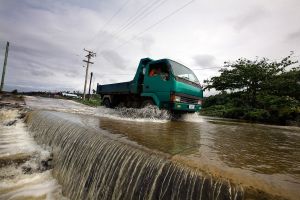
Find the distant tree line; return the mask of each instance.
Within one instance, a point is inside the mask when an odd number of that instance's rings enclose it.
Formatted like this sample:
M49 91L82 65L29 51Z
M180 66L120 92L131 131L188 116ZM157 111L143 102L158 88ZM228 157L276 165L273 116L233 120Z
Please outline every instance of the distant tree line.
M280 61L271 61L266 58L252 60L241 58L233 62L226 62L220 71L220 75L204 81L207 86L203 89L209 90L214 88L221 93L205 98L201 114L229 118L241 119L269 123L273 123L285 125L290 124L295 124L299 125L300 121L300 67L296 66L299 61L291 61L291 54Z

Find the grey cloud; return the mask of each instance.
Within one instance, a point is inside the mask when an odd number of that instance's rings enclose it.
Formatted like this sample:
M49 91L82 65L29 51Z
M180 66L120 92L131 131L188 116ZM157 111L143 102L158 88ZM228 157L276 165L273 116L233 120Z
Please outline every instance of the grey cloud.
M104 77L105 77L105 75L100 73L94 72L94 78L99 78L100 79Z
M297 31L296 31L292 33L291 33L287 36L287 40L299 40L300 38L300 30L299 30Z
M109 50L105 50L101 52L101 54L105 59L107 61L113 65L113 67L120 69L125 69L126 67L126 65L127 61L115 51Z
M41 69L33 69L30 71L32 75L42 77L46 77L53 76L54 74L53 72Z
M100 16L98 12L100 9L96 7L96 12L79 4L65 3L55 0L46 0L42 3L37 1L25 0L21 2L14 0L4 3L0 2L0 26L1 41L10 41L10 47L8 65L6 80L6 84L15 85L19 84L28 87L31 85L37 87L44 85L49 88L58 87L76 87L81 84L84 73L83 69L81 74L83 55L76 57L83 48L78 40L90 35L89 30L93 30L89 24L96 24L92 22L88 22L82 25L82 21L92 18L95 21L99 22ZM101 4L111 5L106 2L102 2ZM12 10L12 12L3 12L7 10ZM52 81L54 76L57 81ZM94 4L99 4L95 0ZM79 31L84 29L86 31Z
M74 71L71 71L64 73L65 76L71 78L79 77L80 75L78 71L76 70L72 70Z
M299 33L296 21L299 17L297 0L293 0L286 2L277 1L271 4L266 1L255 0L242 2L237 0L228 2L214 1L209 2L195 1L193 5L186 8L154 29L149 30L146 35L140 35L115 51L109 49L118 46L143 30L149 25L162 18L175 9L178 5L168 1L164 7L155 11L141 22L117 38L113 34L125 23L127 19L135 14L137 7L132 5L147 3L147 0L133 1L107 26L103 29L104 25L124 2L120 0L105 1L91 0L87 3L79 0L45 0L41 1L31 0L14 0L0 1L0 41L11 41L6 80L7 84L49 88L73 87L82 90L82 84L84 80L85 69L82 68L84 56L83 48L87 48L97 52L97 58L91 60L96 63L89 68L95 73L95 83L107 83L131 80L140 58L150 56L155 59L169 57L191 66L193 63L202 68L215 66L225 59L234 59L241 56L248 57L267 54L276 58L278 51L284 52L292 49L299 52ZM216 50L217 59L210 55L195 55L199 52L210 52ZM209 77L214 72L201 70L201 78ZM254 45L252 41L246 41L249 35L255 35L254 40L260 45ZM232 27L239 31L247 29L247 34L238 34L230 28ZM280 27L270 35L268 24L274 28ZM283 36L287 36L285 43L279 43ZM0 54L0 64L3 58L4 51ZM262 34L256 34L258 27ZM128 74L128 76L121 76L115 74ZM279 48L270 48L270 44L274 46ZM192 63L187 62L192 57Z
M48 46L48 48L44 47L43 46L42 44L39 46L34 47L25 45L26 44L18 44L12 43L10 53L13 58L20 61L19 65L15 65L15 68L18 69L20 68L30 70L35 68L32 65L33 62L35 66L39 66L39 68L41 68L49 70L58 70L64 72L69 73L73 71L73 69L69 69L74 67L70 64L69 64L72 59L71 55L70 57L70 52L65 51L62 49L57 49L53 46Z
M240 31L241 30L245 28L251 24L256 22L260 20L267 15L267 11L264 9L260 7L256 7L249 10L249 11L243 14L232 19L232 20L234 23L234 28Z
M194 60L195 64L201 67L211 67L215 65L215 61L216 59L213 55L201 54L203 55L198 55L194 56Z

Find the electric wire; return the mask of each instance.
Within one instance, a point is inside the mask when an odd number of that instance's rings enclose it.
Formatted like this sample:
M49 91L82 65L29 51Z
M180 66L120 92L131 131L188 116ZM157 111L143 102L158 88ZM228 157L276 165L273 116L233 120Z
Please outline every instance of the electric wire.
M154 2L154 4L149 7L147 12L143 12L124 26L124 27L120 29L116 35L116 37L122 33L130 29L136 25L136 24L140 22L144 19L149 15L153 13L153 11L157 9L169 0L159 1L161 0ZM155 5L156 3L160 3L156 5Z
M163 0L164 1L160 2L161 0L159 0L152 2L150 1L143 5L142 7L138 8L138 12L133 15L127 19L123 25L118 29L115 30L111 35L112 38L114 38L118 39L121 35L121 33L133 27L136 23L140 22L146 17L150 14L152 13L152 11L158 8L168 0ZM98 45L96 51L98 51L100 46L102 46L108 42L108 40L107 40ZM152 7L155 6L154 8ZM159 5L156 5L157 4Z
M167 15L151 25L147 27L147 28L135 35L130 39L124 42L120 45L113 49L111 50L117 50L115 49L120 48L127 44L131 41L139 37L139 36L152 29L175 14L183 9L195 1L196 0L192 0L188 2L176 9Z
M126 7L131 0L128 0L123 4L122 5L104 24L97 32L87 43L89 43L95 39L95 38L103 33L105 28L112 22L114 18L120 14L122 10Z

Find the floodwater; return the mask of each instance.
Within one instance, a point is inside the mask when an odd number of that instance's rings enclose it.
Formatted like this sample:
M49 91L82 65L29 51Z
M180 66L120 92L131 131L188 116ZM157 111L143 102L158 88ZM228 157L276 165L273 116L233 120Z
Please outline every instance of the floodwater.
M51 174L51 170L46 168L42 163L49 159L50 155L50 152L47 148L39 146L29 134L25 125L22 119L19 119L20 115L19 110L10 108L11 109L2 108L0 111L0 178L0 200L32 199L67 199L62 196L61 187L53 177Z
M29 123L32 131L39 132L34 135L41 143L55 144L59 146L59 142L66 138L86 134L87 129L95 131L96 136L93 135L90 142L87 136L82 148L89 144L94 150L84 150L86 154L79 152L78 147L70 147L73 151L60 147L63 151L86 157L97 149L102 152L110 152L109 156L116 156L117 149L110 147L120 143L124 143L131 148L140 149L144 152L154 152L156 158L152 158L154 153L149 154L149 162L144 154L134 160L139 162L144 162L148 165L156 165L164 168L166 160L172 163L179 163L191 169L211 175L214 179L227 180L231 183L242 187L245 192L249 188L259 191L256 195L245 196L246 199L259 199L264 192L264 198L273 199L300 199L300 127L288 127L243 123L230 120L202 117L196 114L190 114L177 121L171 121L167 112L157 110L153 108L137 109L129 109L121 108L112 110L101 107L95 108L88 107L71 101L32 97L26 97L26 105L39 112L32 114L32 119ZM94 197L91 191L84 193L72 193L71 188L76 188L76 181L72 184L64 181L70 176L66 166L70 166L76 173L76 163L72 164L71 158L65 155L59 155L59 163L60 169L56 171L56 177L62 185L62 191L66 187L67 195L75 198ZM93 168L97 155L92 155L96 158L86 158L76 161L77 165L82 162L86 164L88 159L90 163L87 167L79 169L85 174L78 176L77 182L86 178L86 182L81 185L95 184L107 177L113 177L118 169L113 168L111 173L99 174L100 180L91 180L87 178ZM126 164L133 167L133 173L139 169L135 164L122 157L115 157L121 161L108 161L111 168L114 162L121 164L126 160ZM113 143L108 147L104 149L103 139L107 143L106 139L99 138L99 148L94 141L97 135L102 135L118 143ZM135 182L131 179L126 186L130 187L132 183L135 189L141 181L139 177L134 177ZM57 132L63 125L54 127L56 123L62 123L63 119L69 122L61 131ZM10 141L7 144L7 152L14 152L14 143ZM197 178L188 181L195 183L186 188L193 186L193 192ZM188 177L190 173L183 170L182 176ZM156 190L152 188L149 192L151 198ZM40 132L47 127L46 137ZM58 184L54 183L53 190L60 188ZM126 149L126 151L136 155L136 151ZM126 188L127 193L131 195L135 194ZM60 160L61 158L68 159L70 163ZM160 177L151 170L153 177ZM176 187L180 187L182 183L178 184L174 183ZM73 143L80 145L75 138ZM240 195L237 188L235 196ZM70 128L76 125L82 128ZM58 137L65 133L70 135ZM185 198L192 196L190 192ZM123 188L119 188L118 192L123 191ZM48 178L52 181L51 173ZM156 183L159 178L152 180ZM181 175L176 175L175 178L181 177ZM232 191L232 185L228 191ZM138 173L143 174L144 170ZM43 121L41 117L48 121ZM177 166L173 172L177 171ZM123 197L118 195L113 197Z
M177 121L169 121L165 123L141 123L130 121L119 121L106 118L99 119L99 127L115 134L125 135L128 139L151 149L155 149L172 155L172 159L187 163L204 171L219 177L233 180L233 182L256 188L262 188L269 193L293 199L299 199L300 195L300 133L298 128L269 126L263 125L239 123L235 122L203 118L201 122Z

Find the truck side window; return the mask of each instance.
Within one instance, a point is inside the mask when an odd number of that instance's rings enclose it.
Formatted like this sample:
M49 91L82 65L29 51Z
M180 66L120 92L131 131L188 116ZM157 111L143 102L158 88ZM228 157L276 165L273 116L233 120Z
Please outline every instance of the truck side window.
M168 77L169 75L169 68L167 64L163 62L161 62L159 63L150 64L149 67L149 76L151 77L159 75L163 75L164 77Z

